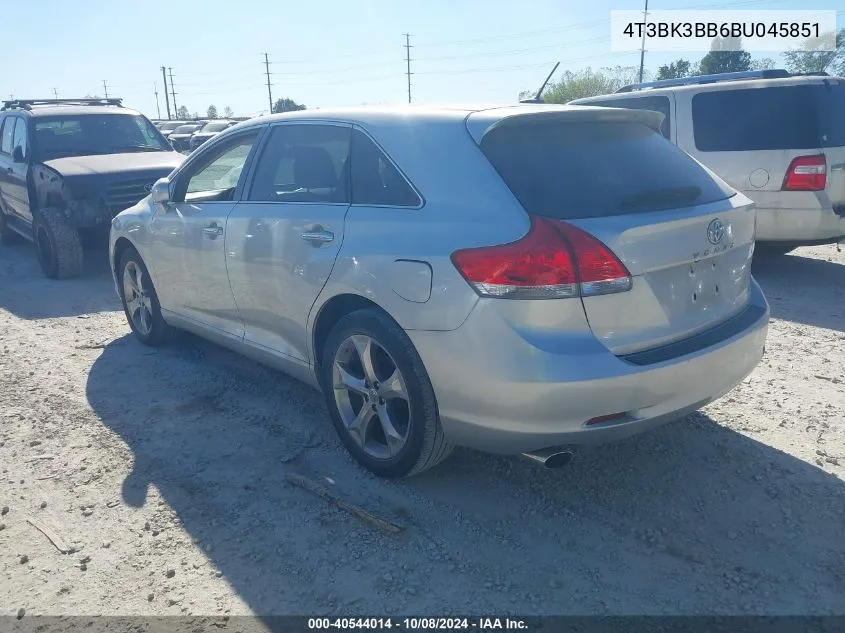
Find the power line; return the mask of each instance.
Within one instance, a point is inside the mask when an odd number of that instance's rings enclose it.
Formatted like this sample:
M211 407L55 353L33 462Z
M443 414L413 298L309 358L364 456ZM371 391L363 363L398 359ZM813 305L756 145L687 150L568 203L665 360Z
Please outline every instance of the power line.
M410 50L412 47L410 44L410 33L405 33L405 39L406 59L405 57L406 65L407 84L408 100L409 105L412 101L411 86L411 65Z
M273 111L273 101L272 96L270 76L269 65L269 57L267 53L264 53L265 61L265 67L267 83L268 96L270 108L270 113L274 112Z

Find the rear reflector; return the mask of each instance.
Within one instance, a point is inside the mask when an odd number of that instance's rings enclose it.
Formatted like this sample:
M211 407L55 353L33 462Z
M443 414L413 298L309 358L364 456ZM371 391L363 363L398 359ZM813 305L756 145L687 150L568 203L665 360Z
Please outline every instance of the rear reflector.
M800 191L817 191L824 190L826 185L826 175L827 169L825 156L821 155L799 156L791 162L787 172L782 189Z
M455 251L451 258L455 266L481 296L518 299L549 299L596 295L628 291L632 286L632 280L629 272L618 258L600 241L591 235L565 222L530 215L531 225L527 235L509 244Z

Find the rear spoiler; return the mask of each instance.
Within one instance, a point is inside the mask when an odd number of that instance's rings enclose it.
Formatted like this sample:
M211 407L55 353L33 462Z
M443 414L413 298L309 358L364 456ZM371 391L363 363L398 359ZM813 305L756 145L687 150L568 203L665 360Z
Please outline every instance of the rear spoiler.
M466 120L466 127L476 142L480 143L484 136L491 131L502 127L536 122L555 121L577 122L582 121L627 121L641 123L659 132L664 118L663 114L655 111L593 106L545 106L540 105L524 108L498 108L471 113Z

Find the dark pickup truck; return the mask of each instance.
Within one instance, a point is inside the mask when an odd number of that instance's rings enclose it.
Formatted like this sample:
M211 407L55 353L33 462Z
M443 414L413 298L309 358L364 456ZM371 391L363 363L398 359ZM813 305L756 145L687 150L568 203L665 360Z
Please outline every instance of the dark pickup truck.
M174 150L150 121L139 112L123 107L119 99L88 99L66 100L7 100L0 111L0 242L7 245L22 238L33 242L43 271L50 278L76 277L82 270L83 243L99 241L107 236L112 217L146 197L157 179L167 176L185 157Z

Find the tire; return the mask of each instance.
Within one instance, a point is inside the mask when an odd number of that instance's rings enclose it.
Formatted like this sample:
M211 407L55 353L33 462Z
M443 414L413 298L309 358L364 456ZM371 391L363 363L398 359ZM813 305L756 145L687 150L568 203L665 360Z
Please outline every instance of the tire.
M39 262L46 276L52 279L63 279L75 277L81 274L83 266L83 249L78 231L70 225L61 210L54 208L45 208L34 213L33 232L35 247Z
M376 475L387 478L400 478L419 473L438 464L450 454L452 446L447 442L440 423L435 394L423 363L406 333L389 317L378 310L367 308L347 314L334 326L327 339L320 368L320 380L332 420L339 437L352 456L363 466ZM358 425L349 423L368 417L369 422L360 424L366 429L362 435L353 431ZM369 371L365 370L361 357L370 356ZM368 375L375 375L376 380L365 383ZM354 390L344 386L344 382L355 385ZM396 434L388 434L386 428L392 428ZM386 440L389 435L393 438L393 443Z
M117 279L121 300L129 326L139 341L148 346L155 347L162 345L169 341L173 334L173 328L166 323L162 316L158 297L148 271L142 259L136 250L130 247L125 250L119 261Z
M9 227L4 212L0 209L0 244L7 246L13 245L19 243L23 238Z

